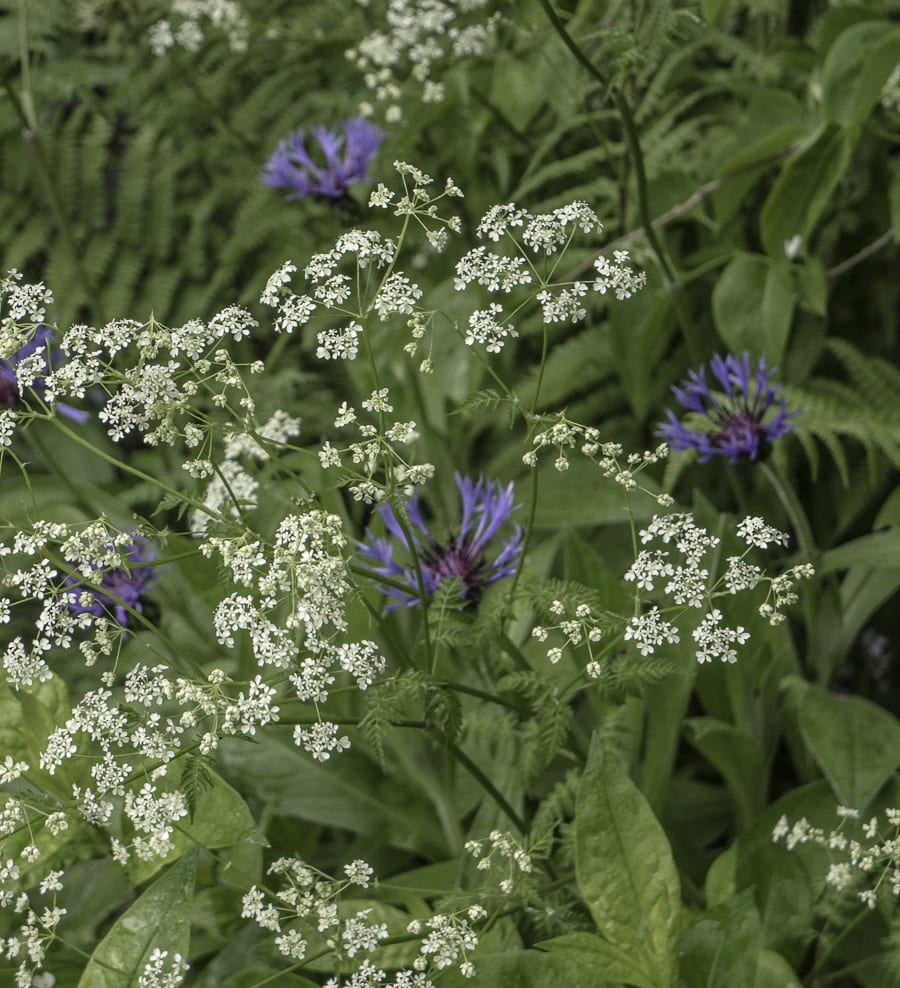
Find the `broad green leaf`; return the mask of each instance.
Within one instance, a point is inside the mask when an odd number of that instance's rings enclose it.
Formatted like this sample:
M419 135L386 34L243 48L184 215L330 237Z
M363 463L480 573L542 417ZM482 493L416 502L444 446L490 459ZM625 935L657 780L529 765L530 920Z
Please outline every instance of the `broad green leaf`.
M50 680L36 685L30 690L14 690L4 684L0 684L0 751L4 756L9 755L16 761L22 760L29 764L29 781L65 800L71 796L71 781L82 781L82 776L72 774L85 768L68 763L52 775L39 768L39 760L50 734L68 719L71 709L66 684L60 676L53 676Z
M257 986L264 985L268 988L317 988L314 982L293 973L283 972L267 967L255 966L231 976L221 983L221 988L257 988Z
M739 209L747 194L771 166L777 156L784 154L794 142L801 141L809 130L807 112L794 96L782 89L755 88L748 96L746 110L729 134L730 140L723 158L717 166L717 175L727 175L728 179L712 195L717 225L721 228Z
M886 20L871 20L856 24L843 31L828 51L822 71L823 105L827 119L848 127L858 125L866 118L879 98L885 82L900 60L900 28Z
M710 907L719 905L732 897L736 890L737 845L733 844L728 849L724 851L716 858L708 869L704 885L704 890L707 902Z
M777 178L761 212L760 225L761 238L766 251L772 258L781 259L785 256L784 243L798 234L806 240L828 207L830 200L848 165L852 148L850 137L841 129L833 125L823 125L803 150L787 163Z
M422 852L428 857L447 857L446 841L429 802L400 779L389 778L356 747L323 765L292 746L268 736L253 744L234 742L220 744L220 756L230 778L239 783L242 792L252 793L269 807L272 813L337 827L368 837L376 837L388 844Z
M815 904L819 897L822 873L828 866L823 864L821 871L815 868L807 870L805 875L794 878L779 878L771 883L763 903L763 941L765 945L778 950L792 963L801 965L813 920ZM833 816L828 820L829 826L833 821Z
M702 6L703 14L708 23L713 24L715 23L724 5L724 0L702 0Z
M410 920L410 914L387 903L370 899L362 900L348 898L340 901L338 911L341 918L346 920L365 912L365 921L370 924L386 924L389 937L403 938ZM347 958L342 962L328 946L327 942L331 936L330 932L320 933L314 927L302 932L308 941L307 960L304 965L310 971L327 974L349 974L357 967L358 959ZM378 947L371 955L372 962L380 968L393 969L411 965L419 950L419 941L410 939L400 942Z
M684 988L716 988L726 985L730 988L754 988L760 945L760 918L753 901L752 890L745 890L704 913L694 924L686 929L681 937L680 954L682 959L680 985Z
M895 166L889 189L889 199L890 219L895 241L900 241L900 167Z
M793 679L788 686L797 705L799 724L804 740L839 800L847 806L863 810L875 794L900 765L900 722L885 709L861 697L832 693L812 684Z
M670 784L684 718L693 689L699 666L690 636L684 636L679 643L667 648L666 655L676 666L673 672L658 682L647 684L643 690L646 708L644 743L639 787L656 813L663 807Z
M722 271L712 291L712 313L715 326L720 338L732 352L739 353L745 350L758 352L767 336L763 303L770 266L765 256L743 253L737 254Z
M580 456L571 456L568 470L560 472L553 467L553 454L548 454L546 460L539 465L539 496L534 525L542 528L579 527L625 523L628 519L626 507L627 499L621 487L603 477L598 467ZM637 521L649 520L659 508L650 497L632 497L632 507ZM648 474L641 474L641 484L655 491L655 487Z
M763 754L755 740L732 725L709 717L685 720L688 739L721 773L735 801L739 825L744 826L754 817L756 810L763 798L760 788L763 766Z
M885 500L881 506L875 519L872 525L873 531L880 529L894 527L900 528L900 486L897 486Z
M792 823L804 816L813 825L830 830L835 826L837 801L824 779L794 790L761 812L737 842L737 863L736 876L738 889L752 888L762 917L764 946L783 954L791 964L803 964L813 920L813 902L821 890L821 884L831 862L828 850L810 842L788 851L783 841L775 844L772 835L776 824L783 815Z
M755 981L753 988L801 988L801 982L787 960L779 954L770 950L762 950L759 955Z
M866 535L824 552L816 566L817 574L824 574L837 570L861 565L871 567L896 568L900 559L900 526Z
M641 966L641 960L635 957L626 949L619 947L600 937L587 933L573 933L542 942L538 945L540 949L546 950L565 958L578 968L588 971L602 971L605 978L614 983L622 982L642 988L654 988L658 984L652 972Z
M856 567L848 571L840 586L842 633L838 642L842 650L834 658L839 661L868 623L873 615L896 591L900 583L900 566L890 569Z
M793 317L794 305L794 291L789 262L784 259L771 264L767 272L762 301L762 324L767 358L773 362L781 361L786 346Z
M140 884L157 872L163 865L180 857L186 850L195 845L208 849L220 848L253 839L260 840L256 823L243 797L216 773L211 771L212 786L199 794L193 820L186 817L180 821L172 836L173 848L165 858L145 861L133 858L129 871L129 876L135 885ZM172 771L172 779L177 778L177 771Z
M825 267L817 257L811 257L798 270L799 305L806 310L820 316L824 316L827 311L828 295L828 282Z
M77 988L134 988L154 949L168 952L169 962L176 952L186 959L190 937L190 919L198 851L192 850L155 881L115 923L94 951Z
M437 984L442 988L545 988L549 985L565 986L565 988L606 988L613 974L592 958L576 953L544 952L540 950L518 950L505 953L497 953L472 956L477 971L473 980L462 976L456 968L441 974ZM550 941L540 947L548 947L556 941Z
M637 422L643 422L659 401L661 390L655 379L658 366L669 356L670 341L676 326L670 293L658 280L658 275L651 271L648 275L648 285L627 305L611 306L608 316L608 326L615 370Z
M575 828L576 875L579 889L603 939L633 962L633 967L645 973L646 984L659 988L669 988L677 983L678 967L676 946L681 922L680 883L666 836L643 795L625 773L614 752L605 751L600 740L595 735L577 797Z

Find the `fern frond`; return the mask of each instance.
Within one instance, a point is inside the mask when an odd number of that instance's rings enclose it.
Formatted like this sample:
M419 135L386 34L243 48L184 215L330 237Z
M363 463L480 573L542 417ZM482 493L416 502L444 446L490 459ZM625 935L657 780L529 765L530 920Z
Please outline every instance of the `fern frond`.
M212 763L208 756L192 753L186 756L179 783L179 789L184 793L189 814L189 819L193 822L194 817L200 796L211 788L213 784Z

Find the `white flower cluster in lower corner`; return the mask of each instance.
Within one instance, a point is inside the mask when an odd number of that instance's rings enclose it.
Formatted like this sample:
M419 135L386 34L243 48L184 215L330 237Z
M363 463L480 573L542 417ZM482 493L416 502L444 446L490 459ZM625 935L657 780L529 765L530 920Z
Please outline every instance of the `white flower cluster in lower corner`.
M777 822L772 837L775 843L783 842L789 851L801 845L811 843L827 849L833 859L825 878L825 885L837 894L853 890L857 899L872 910L877 906L880 889L896 897L900 895L900 808L886 808L881 818L873 816L867 821L861 821L859 810L838 805L836 812L840 822L830 832L813 825L804 817L791 824L784 814Z
M51 973L42 970L47 950L52 942L57 939L56 929L68 910L57 905L56 896L63 888L61 871L49 871L41 883L37 895L49 898L49 902L38 904L18 887L21 872L11 859L0 860L0 904L10 915L6 937L0 941L0 956L18 964L14 977L15 988L36 988L41 985L51 986L56 982ZM19 916L20 920L13 921L12 915ZM0 834L4 833L0 817Z

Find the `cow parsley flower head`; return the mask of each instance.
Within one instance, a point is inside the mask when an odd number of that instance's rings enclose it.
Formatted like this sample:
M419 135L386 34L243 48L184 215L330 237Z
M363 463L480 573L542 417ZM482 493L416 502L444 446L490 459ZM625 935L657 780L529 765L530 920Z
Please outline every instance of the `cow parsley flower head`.
M262 181L269 186L288 190L287 201L313 196L338 200L345 196L350 186L367 178L367 170L385 136L378 128L360 116L343 122L343 133L321 126L313 128L311 132L324 158L324 165L315 163L307 149L304 130L296 131L279 144L263 170Z
M155 550L144 537L134 535L130 543L120 548L118 553L124 565L108 567L95 566L90 581L95 586L88 586L79 574L73 574L66 579L69 595L68 607L76 614L90 613L98 617L111 616L122 627L128 627L130 610L141 612L143 595L157 573L155 567L149 565L155 558Z
M50 349L54 334L49 327L41 325L35 331L29 340L6 360L0 359L0 407L12 409L19 405L23 396L28 390L41 397L44 393L44 378L53 368L59 357L58 353ZM88 413L63 403L57 403L55 407L63 415L76 422L82 423L88 420Z
M792 427L788 420L798 413L786 411L785 400L778 386L771 382L776 369L767 367L765 357L761 357L753 370L748 352L739 358L729 354L726 358L715 355L709 365L715 381L707 382L705 364L697 371L690 371L687 380L672 389L680 404L695 415L685 425L669 410L668 421L660 426L658 433L675 450L696 449L701 464L716 455L727 456L734 464L743 459L755 460L764 457L772 443L786 434Z
M522 530L517 524L510 538L499 539L499 551L492 561L485 556L489 545L515 509L512 483L505 488L481 477L476 481L455 473L455 480L462 499L462 518L458 532L442 541L432 536L422 516L417 493L412 494L405 506L413 550L418 558L424 595L431 598L443 580L458 578L462 583L461 598L476 602L487 585L513 575L522 547ZM374 571L397 582L408 584L409 591L393 586L381 586L381 591L395 601L390 607L413 606L420 602L419 582L414 564L400 564L394 559L395 541L405 548L410 546L392 506L384 502L377 510L391 537L378 538L370 531L365 542L357 543L362 557L368 561Z

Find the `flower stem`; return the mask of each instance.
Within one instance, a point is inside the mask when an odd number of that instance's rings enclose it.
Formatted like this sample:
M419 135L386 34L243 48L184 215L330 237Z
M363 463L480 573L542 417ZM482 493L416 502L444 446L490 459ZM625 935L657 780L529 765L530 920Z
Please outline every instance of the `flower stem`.
M650 213L644 158L631 108L623 92L619 89L612 91L611 98L619 114L630 158L634 167L638 211L645 236L662 272L674 315L682 331L692 362L698 363L702 358L702 351L697 334L686 311L681 297L682 287L680 278L666 251L656 233ZM578 44L574 41L548 0L539 0L540 5L557 34L576 59L606 91L610 90L609 82L599 71Z
M528 832L528 827L524 820L516 811L477 764L471 759L454 743L447 738L443 738L446 748L453 758L475 778L486 792L514 825L520 833L524 835Z

